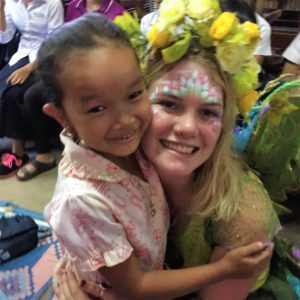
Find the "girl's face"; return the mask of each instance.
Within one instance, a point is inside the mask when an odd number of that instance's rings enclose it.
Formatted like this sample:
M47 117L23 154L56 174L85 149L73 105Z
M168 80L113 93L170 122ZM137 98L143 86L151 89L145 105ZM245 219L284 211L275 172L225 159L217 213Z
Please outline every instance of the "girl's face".
M129 48L125 47L118 47L114 46L110 46L98 47L82 53L77 53L70 56L66 61L63 69L59 75L59 81L63 91L63 106L66 122L70 125L89 148L101 153L107 157L111 155L121 157L126 156L132 153L136 150L145 131L148 126L152 116L148 97L137 61L133 51Z
M174 68L152 83L149 90L149 95L152 102L153 117L152 122L143 139L143 149L146 155L153 163L160 175L181 176L189 176L210 157L215 147L221 132L223 116L223 93L220 85L216 83L203 66L196 62L188 61L183 61Z

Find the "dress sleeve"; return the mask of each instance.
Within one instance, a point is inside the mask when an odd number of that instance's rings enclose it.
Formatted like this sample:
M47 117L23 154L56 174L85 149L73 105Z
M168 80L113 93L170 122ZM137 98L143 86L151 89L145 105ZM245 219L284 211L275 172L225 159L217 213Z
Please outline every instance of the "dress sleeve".
M112 211L105 202L100 200L98 195L93 194L85 195L79 195L73 196L66 201L55 210L50 219L50 224L65 248L72 262L82 271L86 272L95 271L104 266L113 266L123 262L131 255L133 249L128 240L124 228L114 217Z
M214 224L214 241L217 246L233 248L256 241L271 241L281 227L278 217L274 209L270 198L259 179L252 173L251 173L243 179L241 183L240 205L238 211L232 219L228 221L221 220Z

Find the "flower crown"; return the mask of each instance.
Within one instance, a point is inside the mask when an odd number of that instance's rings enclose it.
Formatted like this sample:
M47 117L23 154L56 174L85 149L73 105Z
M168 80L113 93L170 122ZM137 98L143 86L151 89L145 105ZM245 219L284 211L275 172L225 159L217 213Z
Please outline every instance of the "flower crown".
M257 98L257 94L254 89L258 82L258 75L260 68L253 54L260 36L260 31L257 25L248 21L241 23L234 13L230 12L222 12L218 0L163 0L159 7L157 22L153 24L148 31L146 37L140 30L139 24L132 16L127 13L115 19L115 23L120 26L128 35L133 46L136 50L141 62L147 61L147 58L152 56L153 52L160 51L163 59L166 64L175 62L185 55L194 39L198 40L200 45L204 48L211 48L214 52L222 70L232 75L236 91L240 99L239 106L242 112L246 113L253 106L254 102Z

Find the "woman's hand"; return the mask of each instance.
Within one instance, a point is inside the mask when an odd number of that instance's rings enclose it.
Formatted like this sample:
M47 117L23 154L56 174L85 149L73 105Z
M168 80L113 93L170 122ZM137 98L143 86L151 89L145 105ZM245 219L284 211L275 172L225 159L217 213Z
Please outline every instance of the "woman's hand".
M24 65L26 66L20 68L15 71L8 77L7 82L9 84L14 85L19 84L23 84L29 76L32 71L32 68L27 65ZM0 0L0 1L4 1L2 0Z
M264 270L270 259L273 251L273 243L268 243L256 242L248 245L240 247L230 251L221 259L225 265L225 270L227 269L229 273L229 278L246 278L251 277L258 274Z

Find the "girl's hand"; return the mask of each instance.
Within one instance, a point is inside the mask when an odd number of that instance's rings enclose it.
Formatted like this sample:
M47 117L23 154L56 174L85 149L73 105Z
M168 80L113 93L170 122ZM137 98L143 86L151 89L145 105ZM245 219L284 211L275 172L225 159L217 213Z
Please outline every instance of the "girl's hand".
M7 82L9 84L14 85L19 84L23 84L25 81L29 76L32 71L32 69L26 65L25 66L20 68L15 71L8 77ZM1 1L3 1L4 0L0 0Z
M271 257L274 245L270 243L263 244L262 242L256 242L248 245L237 248L228 252L220 261L224 264L225 270L227 269L229 273L228 276L231 278L246 278L251 277L258 274L263 271L269 261Z
M92 282L78 281L74 273L67 267L68 263L68 260L66 256L63 256L59 261L55 268L53 276L53 286L55 293L57 299L62 300L85 300L92 299L87 295L91 295L103 300L111 300L116 299L112 292L108 290L103 289L98 283Z

